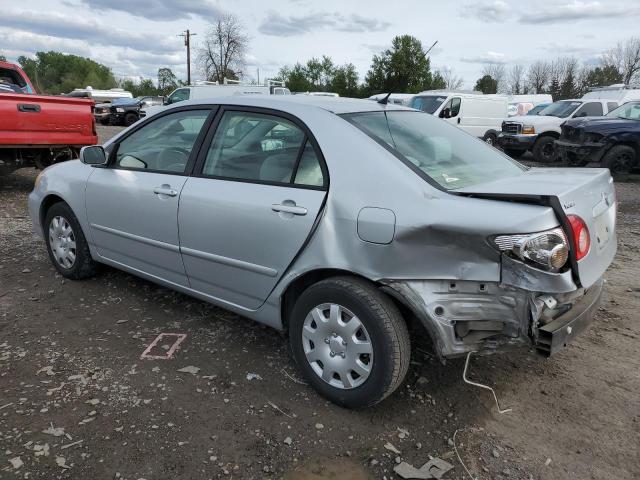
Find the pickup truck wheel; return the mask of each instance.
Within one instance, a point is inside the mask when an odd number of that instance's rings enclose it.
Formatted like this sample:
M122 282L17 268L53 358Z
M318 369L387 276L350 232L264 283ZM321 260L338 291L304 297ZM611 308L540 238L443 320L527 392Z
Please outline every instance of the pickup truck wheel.
M507 155L512 158L517 159L523 156L526 152L526 150L508 149L504 150Z
M602 160L603 166L609 169L612 174L622 175L630 173L633 168L637 165L636 151L632 147L625 145L618 145L610 149L604 156Z
M130 112L125 115L124 120L124 124L125 126L129 126L136 122L138 119L138 115L135 114Z
M406 324L395 304L372 284L358 278L346 277L335 277L316 283L303 292L296 302L289 323L290 341L294 357L310 384L322 395L334 403L350 408L359 408L374 405L392 393L402 382L408 369L410 357L410 340Z
M541 163L550 163L555 161L556 159L555 139L550 136L543 136L538 139L534 145L533 149L533 153L535 160Z
M45 240L50 260L61 275L74 280L88 278L94 275L96 271L96 264L91 257L88 244L77 219L70 207L66 203L60 202L50 207L45 216L44 227Z
M488 144L495 147L497 144L497 135L493 133L488 133L484 136L483 140Z

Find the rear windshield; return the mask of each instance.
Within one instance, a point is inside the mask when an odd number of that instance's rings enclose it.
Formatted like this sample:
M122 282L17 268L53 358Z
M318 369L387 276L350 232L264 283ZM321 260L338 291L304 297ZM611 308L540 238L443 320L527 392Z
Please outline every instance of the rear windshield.
M26 82L18 72L12 69L0 68L0 92L7 93L33 93Z
M419 96L415 97L411 100L410 107L431 114L433 114L448 97L445 95L441 95L439 96Z
M452 190L521 174L526 168L490 146L450 124L435 117L419 112L405 111L373 112L347 114L342 116L381 144L422 176L434 181L445 189Z

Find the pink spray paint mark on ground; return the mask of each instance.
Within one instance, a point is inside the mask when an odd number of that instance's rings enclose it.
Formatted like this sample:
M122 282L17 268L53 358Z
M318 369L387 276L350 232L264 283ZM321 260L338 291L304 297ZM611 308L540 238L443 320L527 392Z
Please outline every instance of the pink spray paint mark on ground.
M186 334L168 333L162 333L157 336L154 340L145 350L141 355L141 359L167 360L172 358L173 353L177 350L178 347L186 337ZM155 348L154 347L158 346L162 340L166 339L168 337L176 337L173 343L169 349L162 355L153 355L149 353Z

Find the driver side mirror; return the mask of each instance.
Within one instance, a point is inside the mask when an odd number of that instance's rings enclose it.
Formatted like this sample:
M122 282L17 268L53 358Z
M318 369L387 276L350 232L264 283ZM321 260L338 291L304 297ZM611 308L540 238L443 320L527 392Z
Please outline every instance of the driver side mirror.
M440 118L450 118L451 116L451 112L450 108L444 108L440 113Z
M86 146L81 148L80 153L80 160L85 164L93 166L106 166L108 159L105 151L103 147L99 145L95 145L91 146Z

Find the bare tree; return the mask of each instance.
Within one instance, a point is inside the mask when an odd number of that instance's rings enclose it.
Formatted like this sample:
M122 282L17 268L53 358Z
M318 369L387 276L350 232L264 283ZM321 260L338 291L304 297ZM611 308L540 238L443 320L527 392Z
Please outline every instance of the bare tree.
M527 77L527 81L530 89L535 93L540 93L544 92L549 81L550 69L550 65L544 61L537 61L529 66Z
M496 81L497 85L497 89L498 93L502 93L506 90L505 79L505 68L504 64L491 63L493 64L486 64L483 68L482 75L488 75Z
M623 78L623 82L628 85L635 81L640 81L640 37L632 37L624 42L620 42L613 48L608 51L603 57L603 66L613 66L619 71Z
M527 89L525 83L525 69L523 65L519 64L514 64L510 69L508 75L508 87L509 93L514 94L521 94L526 93Z
M446 67L441 70L441 74L446 86L445 88L448 90L455 90L459 89L463 86L464 82L463 78L455 75L453 71L450 67Z
M243 74L246 54L248 49L249 39L242 23L236 15L226 13L216 20L211 26L204 40L204 45L199 51L198 59L201 69L208 80L222 83L225 78L240 78Z

